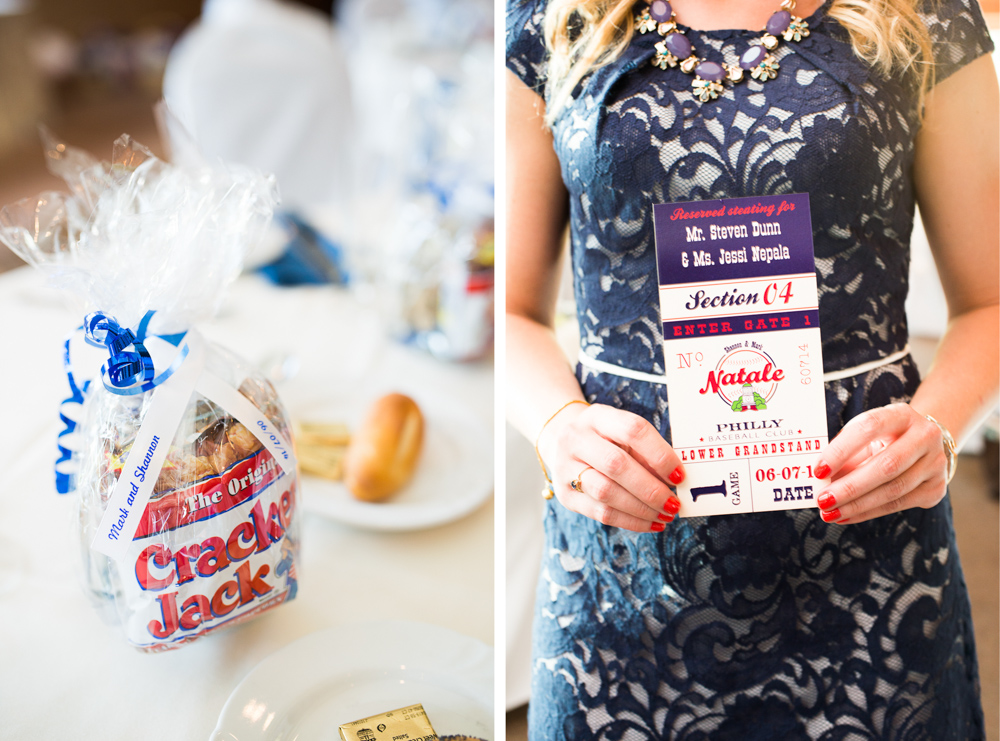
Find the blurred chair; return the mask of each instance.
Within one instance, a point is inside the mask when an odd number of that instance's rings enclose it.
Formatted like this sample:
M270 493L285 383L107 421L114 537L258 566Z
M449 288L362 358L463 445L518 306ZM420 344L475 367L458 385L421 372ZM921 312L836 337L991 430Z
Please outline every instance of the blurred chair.
M352 176L353 111L345 57L336 30L328 15L307 7L276 0L206 0L200 20L185 31L169 56L162 89L168 106L188 130L206 156L250 165L277 176L284 210L301 210L345 201L350 191Z

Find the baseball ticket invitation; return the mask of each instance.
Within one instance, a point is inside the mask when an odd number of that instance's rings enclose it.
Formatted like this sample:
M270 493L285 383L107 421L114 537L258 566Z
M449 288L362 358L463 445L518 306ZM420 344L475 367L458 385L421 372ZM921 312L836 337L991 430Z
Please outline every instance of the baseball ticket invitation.
M813 475L812 464L828 441L816 283L808 194L783 195L654 205L654 220L672 444L685 466L686 478L677 488L682 517L815 507L822 482Z

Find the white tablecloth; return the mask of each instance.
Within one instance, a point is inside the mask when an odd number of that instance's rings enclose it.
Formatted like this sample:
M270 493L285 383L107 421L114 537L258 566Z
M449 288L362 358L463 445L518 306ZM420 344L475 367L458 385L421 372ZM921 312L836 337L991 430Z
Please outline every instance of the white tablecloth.
M0 559L13 548L22 559L22 575L16 587L0 595L0 739L162 739L172 741L208 738L230 693L258 662L293 641L315 631L370 618L409 620L437 624L493 645L493 498L464 519L423 531L388 533L362 531L303 512L298 598L247 623L209 636L181 649L157 655L141 653L127 645L118 627L104 624L81 589L79 545L74 531L75 501L55 493L53 480L58 403L67 395L61 359L62 339L82 318L31 269L21 268L0 276ZM292 416L306 412L314 401L375 390L430 391L460 404L493 430L493 362L450 366L381 338L371 311L359 306L347 292L330 288L278 289L253 276L244 276L232 287L221 316L202 327L203 332L257 364L275 353L294 352L302 362L299 374L277 386ZM383 598L391 588L395 597L387 603Z

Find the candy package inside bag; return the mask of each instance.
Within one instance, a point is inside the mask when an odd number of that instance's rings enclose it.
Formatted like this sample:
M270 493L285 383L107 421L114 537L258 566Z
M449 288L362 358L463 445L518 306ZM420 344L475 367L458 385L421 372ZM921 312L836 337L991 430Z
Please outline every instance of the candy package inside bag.
M165 163L125 135L115 142L111 163L45 138L49 168L68 183L71 193L46 193L0 210L0 240L82 301L81 326L66 340L64 357L71 395L61 404L57 490L78 496L80 536L86 586L98 604L119 620L130 643L144 651L175 649L218 628L248 619L295 596L298 549L297 472L289 420L271 383L251 365L201 336L194 325L213 316L223 299L224 287L238 276L244 256L265 231L278 196L272 179L248 169L203 162L189 152L183 165Z

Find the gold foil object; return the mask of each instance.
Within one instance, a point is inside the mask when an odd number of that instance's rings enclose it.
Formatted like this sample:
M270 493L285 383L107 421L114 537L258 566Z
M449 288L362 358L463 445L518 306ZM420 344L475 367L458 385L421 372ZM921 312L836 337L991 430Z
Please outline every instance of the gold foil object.
M339 730L341 741L391 741L395 739L406 739L406 741L438 741L438 736L431 725L421 704L416 704L340 725Z

